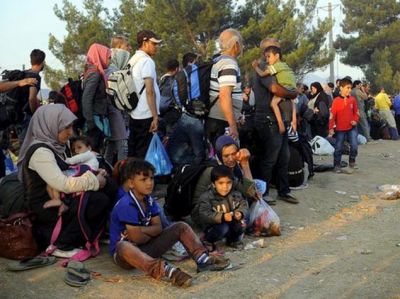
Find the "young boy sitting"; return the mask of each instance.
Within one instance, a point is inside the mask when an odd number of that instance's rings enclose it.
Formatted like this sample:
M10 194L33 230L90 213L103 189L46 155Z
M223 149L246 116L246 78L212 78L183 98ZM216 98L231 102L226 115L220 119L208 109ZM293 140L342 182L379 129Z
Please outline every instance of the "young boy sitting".
M111 215L110 232L110 253L113 257L116 264L126 269L136 268L145 272L156 279L167 278L174 285L182 287L189 286L193 277L159 258L179 240L197 263L197 271L220 271L231 265L228 258L209 256L207 251L193 231L186 223L182 222L175 223L163 230L161 224L158 205L150 195L153 190L155 169L149 162L137 159L131 159L126 162L124 170L130 176L127 185L130 191L121 198L114 207Z
M278 83L287 89L292 91L296 90L296 82L294 74L290 67L286 63L281 61L281 49L276 46L269 46L264 51L264 56L268 64L265 70L260 69L258 60L253 61L252 65L258 75L262 77L275 75ZM292 130L296 132L297 125L295 105L294 100L286 100L276 96L274 96L271 102L271 107L276 117L280 133L283 134L286 132L286 127L291 123ZM283 117L282 119L281 109L283 113Z
M231 247L238 248L242 248L243 244L242 240L245 228L245 224L244 220L248 213L248 206L247 202L242 196L240 192L232 191L234 177L231 169L224 165L220 165L213 168L211 172L211 177L212 185L209 190L201 195L199 204L200 220L205 228L205 241L209 243L214 247L216 242L226 237L226 244Z
M329 123L329 137L332 137L336 130L336 139L334 155L334 170L337 174L343 172L340 167L343 146L346 136L350 144L349 167L354 170L355 166L355 162L358 151L358 141L357 137L358 135L357 124L359 119L357 101L353 96L349 96L352 90L352 80L345 78L339 82L340 95L333 100ZM334 129L335 124L336 128Z

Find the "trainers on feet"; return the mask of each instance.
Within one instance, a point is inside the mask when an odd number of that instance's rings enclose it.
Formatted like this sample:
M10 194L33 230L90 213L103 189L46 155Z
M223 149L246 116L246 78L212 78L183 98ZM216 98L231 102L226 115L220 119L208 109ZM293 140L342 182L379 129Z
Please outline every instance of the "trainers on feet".
M262 198L267 204L272 205L276 205L276 200L268 195L264 195Z
M244 245L243 241L228 242L227 240L226 245L232 248L240 250L244 249Z
M207 262L203 263L197 264L197 272L212 271L221 271L228 267L230 264L230 260L227 258L222 257L218 256L209 256Z
M335 166L333 170L333 172L338 173L342 173L341 167L339 166Z
M297 204L299 203L298 199L289 194L281 194L283 195L278 195L278 198L281 200L288 202L288 203Z
M349 167L352 169L358 169L358 168L355 162L349 162Z
M172 285L178 286L181 287L189 287L192 283L192 276L191 276L178 268L176 268L172 274L171 277L171 281Z

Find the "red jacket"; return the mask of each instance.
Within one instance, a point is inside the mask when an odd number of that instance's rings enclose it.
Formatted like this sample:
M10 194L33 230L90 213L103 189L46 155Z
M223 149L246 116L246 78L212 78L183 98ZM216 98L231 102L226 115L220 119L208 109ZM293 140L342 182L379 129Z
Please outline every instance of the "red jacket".
M357 100L352 96L345 98L341 97L343 96L338 96L333 100L330 117L329 124L329 130L333 129L335 123L336 125L336 131L347 131L352 129L351 121L358 122L359 118L358 111Z

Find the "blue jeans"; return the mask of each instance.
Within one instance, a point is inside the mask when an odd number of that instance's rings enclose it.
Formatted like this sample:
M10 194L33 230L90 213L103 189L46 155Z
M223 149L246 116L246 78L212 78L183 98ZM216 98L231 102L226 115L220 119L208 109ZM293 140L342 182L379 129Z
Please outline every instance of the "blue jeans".
M183 113L177 123L177 125L168 142L167 147L167 151L173 165L176 167L186 164L199 164L205 160L206 152L205 148L204 125L204 120L197 118L191 116Z
M208 242L213 243L214 243L225 238L227 242L234 242L239 241L242 236L244 232L244 227L243 227L241 222L235 221L234 220L230 222L222 222L224 223L214 225L206 230L205 233L205 238Z
M285 195L290 193L288 174L290 155L287 132L283 135L279 133L277 122L256 122L256 128L262 150L262 155L260 163L261 179L267 182L267 194L268 192L268 187L271 181L273 175L273 171L276 170L276 178L278 193L280 195Z
M358 132L357 127L353 127L351 130L345 131L337 131L335 137L336 138L334 156L334 166L340 166L342 154L343 146L343 144L347 136L347 140L350 144L350 150L349 161L350 163L354 163L357 155L358 153L358 139L357 141Z

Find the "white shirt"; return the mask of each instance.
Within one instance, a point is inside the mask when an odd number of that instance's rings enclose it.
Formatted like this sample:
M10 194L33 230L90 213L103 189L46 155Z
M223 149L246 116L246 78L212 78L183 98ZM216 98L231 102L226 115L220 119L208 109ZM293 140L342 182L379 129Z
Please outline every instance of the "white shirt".
M155 64L151 57L148 54L141 50L137 50L128 63L132 66L131 69L132 75L135 86L135 90L139 93L143 87L145 78L152 78L155 94L155 98L158 115L159 113L160 97L160 93L159 88L157 82L157 77ZM147 119L152 117L151 111L147 101L146 90L145 88L139 98L139 101L137 106L130 114L133 119Z

